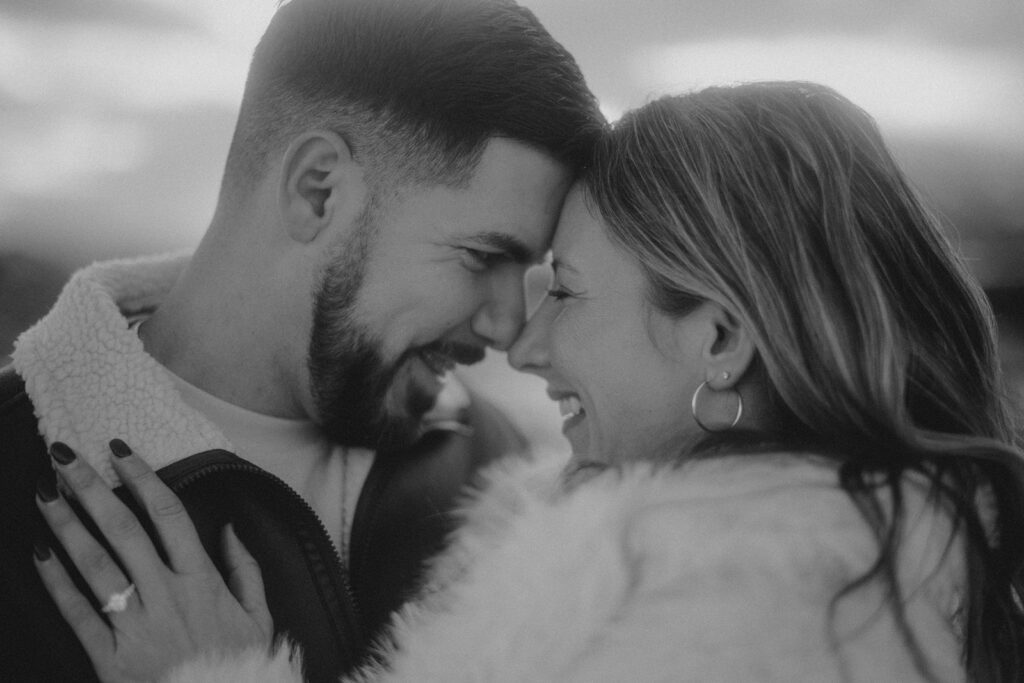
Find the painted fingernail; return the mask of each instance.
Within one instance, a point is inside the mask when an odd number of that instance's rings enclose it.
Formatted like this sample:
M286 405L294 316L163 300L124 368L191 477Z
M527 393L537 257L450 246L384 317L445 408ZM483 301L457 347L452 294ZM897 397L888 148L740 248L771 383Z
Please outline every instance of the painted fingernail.
M50 455L56 462L62 465L67 465L74 461L76 456L72 449L62 442L54 442L50 448Z
M133 451L125 442L116 438L109 441L109 448L116 457L123 458L131 455Z
M52 502L57 499L58 495L55 479L52 475L48 476L44 475L37 480L36 492L38 497L42 502L47 503Z
M36 540L33 545L33 553L36 559L41 562L48 560L51 556L51 552L49 546L43 542Z

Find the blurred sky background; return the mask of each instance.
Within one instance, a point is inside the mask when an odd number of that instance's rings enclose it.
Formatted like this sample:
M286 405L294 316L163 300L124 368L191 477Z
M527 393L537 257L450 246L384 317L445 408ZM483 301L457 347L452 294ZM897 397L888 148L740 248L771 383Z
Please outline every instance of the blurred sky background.
M187 247L197 243L211 215L251 51L278 3L273 0L0 0L0 362L16 333L43 314L71 270L93 260ZM1024 288L1024 0L523 0L574 55L610 119L658 94L725 82L766 79L808 79L829 84L872 113L912 179L941 212L982 282L1001 298L1003 308L1024 307L1018 296ZM557 431L557 416L536 385L512 379L499 396ZM1024 355L1016 344L1007 350L1008 363L1024 377ZM496 362L477 373L484 383L493 382ZM1024 337L1019 316L1006 329Z

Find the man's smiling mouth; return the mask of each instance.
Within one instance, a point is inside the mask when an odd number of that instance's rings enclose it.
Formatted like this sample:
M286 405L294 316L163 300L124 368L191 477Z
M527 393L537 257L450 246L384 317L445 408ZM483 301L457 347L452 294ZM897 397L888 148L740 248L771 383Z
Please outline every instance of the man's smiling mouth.
M425 350L419 353L420 358L431 371L438 376L442 376L454 369L456 365L456 361L447 355L441 352L433 350Z
M417 350L415 354L432 373L440 377L452 371L458 364L465 365L471 365L483 360L487 351L481 347L463 343L448 341L431 343Z

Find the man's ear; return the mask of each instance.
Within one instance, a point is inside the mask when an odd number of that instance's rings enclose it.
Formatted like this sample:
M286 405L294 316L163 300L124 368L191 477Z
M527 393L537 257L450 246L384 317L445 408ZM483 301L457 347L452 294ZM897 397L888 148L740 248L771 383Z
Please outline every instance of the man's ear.
M708 315L709 331L702 349L702 358L705 364L705 378L712 389L717 391L732 388L740 381L751 366L756 353L756 347L747 330L737 318L721 305L708 301Z
M284 228L292 239L303 243L312 241L322 234L342 212L354 214L361 210L365 195L365 188L361 165L354 159L349 144L339 135L331 131L317 130L307 132L292 140L285 152L279 191L279 204Z

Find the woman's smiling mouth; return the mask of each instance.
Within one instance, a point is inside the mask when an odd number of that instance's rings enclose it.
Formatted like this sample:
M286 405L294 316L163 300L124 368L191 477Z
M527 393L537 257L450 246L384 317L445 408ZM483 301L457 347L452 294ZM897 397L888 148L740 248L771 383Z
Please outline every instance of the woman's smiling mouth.
M564 418L571 418L584 413L580 399L576 396L566 396L561 398L557 399L559 407L560 415Z

